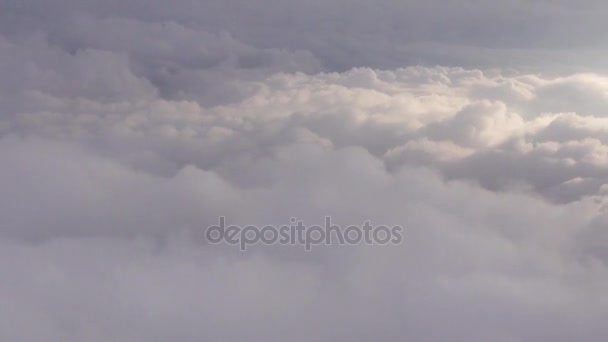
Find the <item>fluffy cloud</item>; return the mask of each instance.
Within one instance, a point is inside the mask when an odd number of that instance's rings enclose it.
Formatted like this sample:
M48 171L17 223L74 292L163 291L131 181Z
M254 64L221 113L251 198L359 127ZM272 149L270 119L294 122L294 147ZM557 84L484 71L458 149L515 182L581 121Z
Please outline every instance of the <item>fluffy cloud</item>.
M335 2L323 3L215 2L55 1L43 3L1 1L9 10L0 14L0 257L0 340L57 341L162 341L167 340L336 341L401 340L424 341L605 341L608 335L604 322L608 306L603 294L608 283L608 237L605 232L608 165L607 77L595 72L555 73L554 65L528 72L541 47L549 57L569 49L557 37L579 42L582 48L602 48L589 33L603 28L598 14L605 5L590 0L577 7L558 1L506 4L491 2ZM329 215L340 225L372 223L405 226L404 244L396 246L320 246L306 253L301 246L254 246L245 254L230 246L207 244L203 230L224 215L233 224L286 225L293 216L315 225ZM477 64L481 67L406 66L423 55L425 64ZM540 18L547 15L561 22L531 33ZM524 64L512 55L496 57L514 49L520 51Z

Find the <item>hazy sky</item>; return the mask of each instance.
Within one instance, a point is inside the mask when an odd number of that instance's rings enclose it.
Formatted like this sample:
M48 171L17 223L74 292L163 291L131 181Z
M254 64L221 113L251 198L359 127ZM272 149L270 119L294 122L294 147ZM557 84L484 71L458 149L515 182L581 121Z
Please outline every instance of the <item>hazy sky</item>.
M376 1L214 0L0 0L0 341L290 341L535 342L608 341L608 283L608 87L606 1L380 0ZM282 225L294 217L315 225L329 215L341 226L371 222L406 227L401 246L323 246L306 253L301 246L256 246L243 254L232 246L208 244L203 232L222 215L235 224Z

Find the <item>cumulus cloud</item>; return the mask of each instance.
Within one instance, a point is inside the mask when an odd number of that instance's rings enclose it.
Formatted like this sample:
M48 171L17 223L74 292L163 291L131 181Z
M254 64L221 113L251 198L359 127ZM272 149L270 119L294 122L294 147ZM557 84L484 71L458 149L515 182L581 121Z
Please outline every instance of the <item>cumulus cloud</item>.
M584 63L585 53L604 49L595 32L604 32L603 3L588 0L576 6L560 1L499 3L487 1L441 2L435 1L323 2L115 1L0 1L7 10L0 14L0 274L0 340L55 341L166 341L232 340L255 341L393 341L606 341L608 303L602 296L608 283L608 237L605 232L608 171L608 77L601 74L601 65ZM292 217L317 225L328 215L341 227L365 222L406 227L402 245L318 246L308 253L300 246L254 246L243 254L232 246L208 244L203 231L221 216L238 225L287 225ZM560 62L581 51L582 63L560 70ZM537 22L547 16L553 19L540 29Z

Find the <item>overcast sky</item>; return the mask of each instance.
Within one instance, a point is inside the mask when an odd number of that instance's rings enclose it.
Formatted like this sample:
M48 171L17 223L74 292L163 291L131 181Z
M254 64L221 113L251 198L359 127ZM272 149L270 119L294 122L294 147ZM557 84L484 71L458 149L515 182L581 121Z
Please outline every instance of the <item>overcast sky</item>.
M0 341L273 341L551 342L608 341L608 120L607 3L603 1L376 0L309 0L0 0ZM232 224L283 225L295 217L312 226L329 216L342 227L365 222L405 227L402 245L321 246L306 253L301 246L256 246L243 253L233 246L208 244L204 230L223 216Z

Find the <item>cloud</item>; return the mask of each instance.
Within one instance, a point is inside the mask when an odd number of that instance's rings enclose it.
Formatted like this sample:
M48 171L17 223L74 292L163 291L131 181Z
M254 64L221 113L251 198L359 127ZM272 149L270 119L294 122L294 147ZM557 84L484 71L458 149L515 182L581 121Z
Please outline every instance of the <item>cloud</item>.
M602 31L601 3L589 0L576 6L560 1L502 3L490 2L288 2L140 2L52 0L39 5L26 1L0 1L8 10L0 14L0 246L0 340L56 341L162 341L166 340L325 341L411 340L416 341L605 341L608 304L602 297L608 282L608 238L605 233L608 168L608 126L605 115L608 81L598 65L574 64L575 73L558 66L571 55L604 48L593 33ZM245 254L228 245L212 245L204 240L204 229L224 215L231 224L284 225L293 217L317 225L328 215L340 226L372 223L405 226L404 243L397 246L318 246L308 253L300 246L253 246ZM540 28L539 19L553 18Z
M563 0L498 2L489 0L445 1L441 0L420 1L380 0L375 2L344 0L303 2L289 1L279 3L270 0L238 1L209 0L203 1L177 0L171 3L155 0L103 1L56 0L43 4L30 0L19 1L3 0L2 31L17 35L33 31L47 32L57 43L73 46L101 43L96 38L84 41L78 37L106 35L105 41L127 41L123 29L119 35L112 35L120 26L112 29L95 19L116 23L115 19L140 22L144 25L156 23L210 33L229 32L239 41L249 46L309 51L321 61L323 66L332 70L345 70L356 67L394 68L413 64L467 66L550 68L554 71L566 68L596 67L605 70L606 66L602 59L606 46L601 36L606 30L604 15L607 5L601 0L582 0L574 4ZM75 26L71 19L84 13L89 17ZM145 40L164 36L147 35ZM135 40L129 39L130 44L139 45Z

